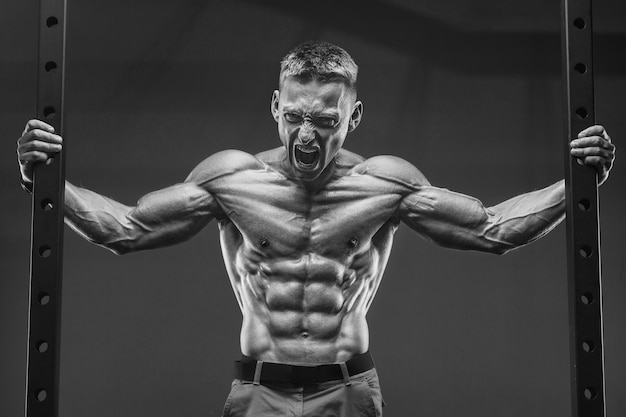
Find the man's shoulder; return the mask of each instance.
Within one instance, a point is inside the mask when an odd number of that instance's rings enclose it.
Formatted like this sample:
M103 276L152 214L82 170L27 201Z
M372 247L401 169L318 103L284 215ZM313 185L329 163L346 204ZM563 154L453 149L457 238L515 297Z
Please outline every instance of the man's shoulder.
M246 170L264 169L264 163L255 156L249 153L243 151L230 149L218 152L206 158L195 167L188 177L186 181L193 181L199 183L203 183L216 178Z
M364 157L360 155L343 148L339 150L336 159L336 165L344 169L352 169L365 161Z
M352 172L356 174L367 175L375 177L405 184L411 187L418 187L426 185L430 185L428 181L421 171L411 163L402 158L390 155L378 155L364 160L353 168Z
M274 166L278 164L285 159L285 148L282 146L275 148L263 151L258 153L254 155L255 158L265 164L270 166Z

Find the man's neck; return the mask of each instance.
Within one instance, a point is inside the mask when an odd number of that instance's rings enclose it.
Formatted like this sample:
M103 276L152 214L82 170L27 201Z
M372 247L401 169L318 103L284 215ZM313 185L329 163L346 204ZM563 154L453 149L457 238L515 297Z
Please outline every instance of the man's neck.
M304 179L299 176L292 165L289 162L288 157L285 157L280 164L280 170L283 174L297 183L310 192L315 192L325 188L328 183L341 175L340 170L337 166L336 161L337 157L332 160L319 176L314 179Z

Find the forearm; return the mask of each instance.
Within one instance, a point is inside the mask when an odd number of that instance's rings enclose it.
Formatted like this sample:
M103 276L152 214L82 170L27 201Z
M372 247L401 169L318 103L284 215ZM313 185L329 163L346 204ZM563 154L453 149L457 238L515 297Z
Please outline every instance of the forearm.
M65 204L65 221L73 230L90 241L107 248L118 254L170 245L187 239L199 231L211 219L209 207L212 200L209 194L200 190L192 184L181 184L148 194L140 199L135 206L128 206L89 190L75 186L66 181Z
M540 238L555 228L565 217L565 192L564 181L562 180L551 186L515 197L486 210L489 217L482 233L485 239L493 243L498 252L502 253L531 242Z
M65 223L80 235L91 242L105 247L118 254L128 252L123 248L138 237L143 228L140 223L134 222L130 214L133 208L84 188L77 187L66 181L65 190Z

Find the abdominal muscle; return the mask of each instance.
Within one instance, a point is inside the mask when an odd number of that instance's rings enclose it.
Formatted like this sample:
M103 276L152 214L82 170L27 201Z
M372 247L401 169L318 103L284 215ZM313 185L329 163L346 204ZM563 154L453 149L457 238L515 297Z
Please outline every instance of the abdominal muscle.
M376 276L369 271L358 271L331 259L311 254L307 254L294 259L265 259L254 262L256 257L241 247L236 256L235 267L229 271L235 292L243 312L243 320L240 338L242 353L262 361L295 364L313 365L341 362L368 349L369 339L366 312L375 291Z

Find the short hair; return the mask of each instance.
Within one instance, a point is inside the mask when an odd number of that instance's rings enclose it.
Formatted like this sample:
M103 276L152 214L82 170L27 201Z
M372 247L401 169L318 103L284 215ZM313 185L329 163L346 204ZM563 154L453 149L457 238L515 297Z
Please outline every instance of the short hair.
M293 49L282 59L279 80L279 87L287 77L293 77L300 81L304 82L315 80L323 83L327 82L340 81L344 83L353 93L356 93L356 88L358 67L350 55L343 49L330 43L321 41L307 41L297 46Z

